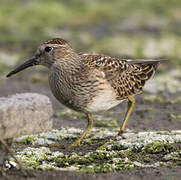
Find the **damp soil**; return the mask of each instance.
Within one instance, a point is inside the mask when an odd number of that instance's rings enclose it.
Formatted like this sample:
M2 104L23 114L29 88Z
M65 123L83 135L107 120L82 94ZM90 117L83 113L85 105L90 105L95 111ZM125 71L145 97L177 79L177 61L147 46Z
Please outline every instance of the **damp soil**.
M127 128L136 131L178 130L181 129L181 122L180 115L177 119L177 115L181 114L181 106L180 93L176 93L172 94L168 92L161 92L156 94L156 98L149 99L150 94L145 92L136 96L136 102L134 110L130 119L127 125ZM73 172L57 171L36 171L28 170L28 173L24 174L16 169L12 169L7 171L7 175L8 179L32 179L30 180L39 179L60 179L64 180L73 179L88 179L99 179L97 180L107 179L111 180L118 179L148 179L180 179L181 173L181 166L179 165L173 167L140 168L129 170L120 171L108 173L99 173L97 174ZM67 109L62 105L55 99L51 93L47 82L27 82L28 76L30 75L26 72L15 77L8 79L1 80L0 96L6 96L17 93L32 92L40 93L47 95L51 99L55 113L54 114L54 129L59 128L65 126L80 128L85 128L87 123L83 116L77 118L73 118L70 116L61 116L60 113ZM93 144L95 145L92 146L84 144L79 148L71 149L68 147L71 142L67 141L61 143L65 145L61 149L58 147L54 149L53 148L50 150L60 150L69 153L74 152L72 151L78 152L82 151L83 153L88 152L94 150L106 141L106 139L99 142ZM121 124L127 105L125 101L123 103L112 109L108 112L102 113L102 116L108 118L116 119L118 124ZM4 178L0 176L0 179L6 179ZM99 127L99 125L95 123L96 126ZM110 129L112 127L106 127Z

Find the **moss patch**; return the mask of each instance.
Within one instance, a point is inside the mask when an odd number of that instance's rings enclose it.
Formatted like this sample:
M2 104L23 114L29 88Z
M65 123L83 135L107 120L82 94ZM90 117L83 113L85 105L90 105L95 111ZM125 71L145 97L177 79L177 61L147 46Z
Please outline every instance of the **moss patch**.
M73 148L69 146L75 139L76 136L82 132L80 129L72 128L62 128L58 130L53 130L47 133L43 133L35 136L29 136L25 137L20 140L16 140L14 146L16 146L20 143L24 143L27 144L27 139L30 146L20 149L16 153L16 157L29 168L34 169L47 170L51 169L84 172L94 173L109 172L132 169L138 167L144 168L145 167L171 166L180 165L181 163L180 151L181 143L181 131L174 131L166 132L168 131L154 132L144 132L136 133L129 131L124 134L124 139L121 137L116 137L117 129L110 131L104 128L100 129L93 128L91 132L87 136L82 143L82 146ZM58 143L58 146L53 146ZM44 142L40 139L46 140Z
M169 119L172 120L176 120L181 122L181 114L175 114L171 113L169 116Z
M148 95L150 96L146 96L145 95L144 100L148 101L152 103L165 103L166 100L163 98L157 95Z

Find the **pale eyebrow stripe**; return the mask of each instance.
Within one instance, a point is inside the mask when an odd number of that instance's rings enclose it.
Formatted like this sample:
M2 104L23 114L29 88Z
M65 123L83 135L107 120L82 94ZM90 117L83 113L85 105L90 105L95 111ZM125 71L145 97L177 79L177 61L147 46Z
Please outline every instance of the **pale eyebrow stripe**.
M60 47L65 48L67 46L63 45L54 45L53 48L59 48Z

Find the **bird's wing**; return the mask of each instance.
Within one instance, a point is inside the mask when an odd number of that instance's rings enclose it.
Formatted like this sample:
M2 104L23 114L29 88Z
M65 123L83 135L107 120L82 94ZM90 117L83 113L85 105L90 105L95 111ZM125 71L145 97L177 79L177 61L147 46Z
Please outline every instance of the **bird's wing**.
M159 64L160 60L138 60L124 59L112 58L112 57L100 54L80 54L80 55L85 61L88 65L101 71L105 74L105 77L110 83L117 93L118 100L119 99L124 99L132 95L134 95L140 93L146 81L150 79L154 74Z

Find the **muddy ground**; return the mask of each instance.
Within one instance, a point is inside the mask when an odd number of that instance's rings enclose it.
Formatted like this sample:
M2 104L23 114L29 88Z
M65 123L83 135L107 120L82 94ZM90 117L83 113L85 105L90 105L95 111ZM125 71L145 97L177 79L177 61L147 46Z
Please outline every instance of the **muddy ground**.
M181 121L180 117L174 117L177 115L181 114L181 106L180 93L171 93L164 91L156 94L156 98L146 98L151 96L146 92L136 96L136 103L134 111L128 123L128 128L132 130L139 131L146 131L169 130L177 130L181 129ZM181 173L181 166L178 165L174 167L141 168L137 168L132 170L127 170L108 173L101 173L97 174L72 172L56 171L29 171L31 175L25 177L22 173L15 169L12 169L6 172L10 179L32 179L30 180L39 179L81 179L100 179L98 180L107 179L113 180L116 179L148 179L180 179ZM85 119L81 116L76 118L72 118L68 116L61 116L61 112L65 111L65 107L58 103L51 93L48 84L45 78L45 81L30 81L29 78L30 74L32 75L34 71L28 71L10 79L1 79L0 96L5 96L16 93L30 92L34 92L41 93L46 95L50 98L53 103L54 112L54 128L59 128L63 126L68 126L72 127L85 128L87 123ZM109 114L106 113L105 115L117 120L118 124L120 124L125 112L127 104L125 102L112 109ZM75 151L80 151L85 152L91 150L90 146L82 145L81 148L69 149L66 144L70 144L72 142L66 141L63 149L59 149L70 152ZM94 125L98 127L103 126L98 123ZM92 148L97 148L95 144ZM4 179L1 176L0 179Z

